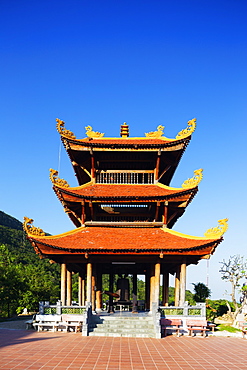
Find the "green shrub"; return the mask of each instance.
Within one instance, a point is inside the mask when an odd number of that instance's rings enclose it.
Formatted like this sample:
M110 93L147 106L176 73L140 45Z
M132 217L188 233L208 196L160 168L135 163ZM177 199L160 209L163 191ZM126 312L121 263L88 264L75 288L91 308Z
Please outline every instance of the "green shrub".
M225 324L221 324L217 326L217 330L221 331L225 331L223 330L233 333L238 332L242 331L241 330L231 326Z

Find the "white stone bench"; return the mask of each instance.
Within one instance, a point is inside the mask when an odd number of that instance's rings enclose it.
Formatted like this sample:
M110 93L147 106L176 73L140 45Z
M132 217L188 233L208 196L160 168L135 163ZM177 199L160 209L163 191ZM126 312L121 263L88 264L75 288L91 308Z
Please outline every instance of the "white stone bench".
M62 321L59 323L58 328L61 329L65 328L67 332L71 330L72 329L75 333L79 331L81 331L83 323L83 315L69 314L62 314Z
M50 330L50 329L54 332L56 331L61 321L61 315L55 315L49 314L45 315L37 314L36 317L35 322L32 324L35 329L37 329L38 332L47 329L45 330Z

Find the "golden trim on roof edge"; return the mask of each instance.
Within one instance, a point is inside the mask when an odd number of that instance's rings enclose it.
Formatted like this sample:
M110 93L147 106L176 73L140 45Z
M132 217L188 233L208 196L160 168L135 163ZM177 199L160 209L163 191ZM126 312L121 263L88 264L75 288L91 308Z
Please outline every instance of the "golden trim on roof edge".
M203 169L199 169L194 171L194 175L193 177L186 180L184 182L181 187L185 189L197 186L201 181L203 177Z
M226 218L224 219L218 220L218 224L220 224L216 227L211 228L207 230L204 234L205 237L208 238L219 238L227 231L228 227L228 219Z
M123 139L133 140L148 139L159 139L170 142L178 140L183 139L189 136L195 131L196 125L196 118L188 121L188 125L187 128L182 130L177 134L175 139L165 137L163 134L164 126L160 125L158 126L156 131L145 133L145 137L127 137L124 135L121 137L103 137L106 134L95 131L93 131L92 126L89 125L85 127L86 131L87 139L93 139L114 140L119 139L120 141ZM75 139L80 141L86 139L76 139L76 137L72 131L65 129L65 122L57 118L56 121L57 122L56 127L59 134L66 138L71 139Z
M56 121L57 122L56 126L57 130L59 133L61 135L67 138L72 139L76 139L76 137L73 133L72 131L65 129L65 122L57 118Z
M58 171L52 169L48 170L50 171L50 175L49 175L51 182L57 186L69 188L67 187L70 187L67 181L63 179L59 178L58 177Z
M195 131L196 127L196 118L193 119L188 121L188 125L186 129L181 130L176 136L176 139L181 139L185 138L189 136Z
M201 240L208 239L208 238L186 234L176 231L172 229L170 229L164 226L164 227L159 228L161 229L161 230L168 233L172 235L178 236L182 238L184 238L196 240Z
M92 138L101 138L106 134L102 133L93 131L92 126L89 125L85 127L86 131L86 133L87 137Z
M41 228L35 227L32 225L33 221L33 219L26 217L24 217L23 228L26 233L30 235L39 236L45 236L45 234L43 230Z

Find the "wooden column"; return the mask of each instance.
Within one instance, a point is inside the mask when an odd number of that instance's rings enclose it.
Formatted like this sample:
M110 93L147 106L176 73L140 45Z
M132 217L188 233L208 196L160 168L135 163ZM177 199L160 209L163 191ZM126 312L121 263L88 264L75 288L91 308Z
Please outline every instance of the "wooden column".
M94 274L92 276L92 310L95 311L96 305L95 306L96 300L96 278Z
M163 225L166 226L167 226L168 220L167 221L168 215L168 201L165 201L164 204L163 220Z
M150 294L149 305L149 309L152 310L152 302L154 302L154 295L155 279L155 271L154 264L151 264L150 269Z
M92 148L90 149L91 159L91 173L92 179L94 182L95 178L95 161L94 154Z
M162 305L164 306L168 306L169 298L169 273L165 272L167 273L163 273L163 283L162 300Z
M63 263L61 265L61 302L64 307L66 304L66 278L67 272L66 265L67 264Z
M92 222L94 220L94 216L93 205L92 201L90 201L89 204L90 210L91 218Z
M72 275L71 271L67 270L67 297L66 302L67 306L71 306L72 304Z
M158 220L159 212L160 205L160 202L157 202L156 205L155 218L155 222L159 221Z
M146 270L145 279L145 307L146 309L150 309L150 274L149 269L147 272Z
M160 160L161 153L160 149L159 152L157 154L156 165L154 173L154 178L155 182L157 182L159 177Z
M82 306L85 306L85 299L86 301L85 292L85 276L84 276L81 281L81 292L82 302Z
M97 287L96 294L96 311L101 311L103 305L102 304L102 273L101 271L97 271L97 276L96 283Z
M87 276L86 293L86 301L92 303L92 263L87 263Z
M137 275L135 272L133 275L133 304L132 311L133 313L137 313Z
M185 298L186 284L186 262L185 259L181 265L180 282L180 306L183 306L185 302Z
M113 293L113 286L114 276L112 272L109 275L109 292ZM114 312L113 301L113 296L110 295L109 298L109 306L108 311L109 313L113 313Z
M85 223L85 202L84 200L81 204L82 213L81 214L81 224L84 225Z
M78 279L78 305L81 306L82 306L82 278L79 274Z
M179 306L180 296L180 277L181 269L181 265L178 265L177 268L175 278L175 291L174 304L175 306Z
M160 284L160 263L156 263L155 266L155 279L154 296L154 301L159 307L159 300Z

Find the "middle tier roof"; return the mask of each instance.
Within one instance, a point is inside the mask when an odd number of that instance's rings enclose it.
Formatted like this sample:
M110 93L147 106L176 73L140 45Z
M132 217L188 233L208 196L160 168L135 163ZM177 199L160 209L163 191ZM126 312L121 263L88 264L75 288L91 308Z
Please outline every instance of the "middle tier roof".
M170 228L174 225L178 218L184 213L185 209L192 200L198 190L197 186L190 188L173 188L159 183L146 185L144 184L97 184L90 182L78 187L60 186L54 183L53 188L55 192L74 224L78 227L82 225L82 218L87 222L115 222L119 222L127 220L134 222L151 222L153 226L159 226L162 222ZM149 207L148 212L142 207ZM85 218L83 217L82 212L85 212ZM164 221L164 214L166 218Z
M54 191L65 200L74 201L81 201L81 199L104 199L127 198L131 200L157 200L166 200L174 198L188 201L191 200L198 190L197 186L189 189L173 188L159 183L155 184L96 184L92 182L76 187L63 187L53 184Z

